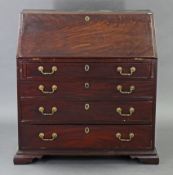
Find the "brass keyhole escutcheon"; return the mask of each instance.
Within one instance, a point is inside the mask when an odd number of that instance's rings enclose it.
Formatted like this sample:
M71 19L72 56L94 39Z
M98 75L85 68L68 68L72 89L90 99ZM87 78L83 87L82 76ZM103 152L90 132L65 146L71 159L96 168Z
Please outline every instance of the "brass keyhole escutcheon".
M85 105L85 110L88 111L90 107L90 106L87 102Z
M89 89L90 86L88 82L86 82L85 85L85 89Z
M87 72L88 72L90 68L90 67L87 63L84 68L86 73Z
M85 130L85 134L88 134L90 131L89 127L86 127Z
M85 16L85 20L86 22L90 21L90 17L89 16Z

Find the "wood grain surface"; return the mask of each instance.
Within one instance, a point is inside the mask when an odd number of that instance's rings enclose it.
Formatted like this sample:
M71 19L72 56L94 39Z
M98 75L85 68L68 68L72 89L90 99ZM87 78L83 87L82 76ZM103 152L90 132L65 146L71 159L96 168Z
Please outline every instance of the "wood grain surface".
M151 57L155 58L156 56L154 32L154 27L151 12L131 13L86 13L83 14L79 13L71 13L70 15L66 13L46 13L43 11L40 13L35 13L27 11L21 14L21 22L18 52L18 57ZM88 16L90 20L86 22L85 17Z
M152 134L151 135L152 127L149 125L139 126L135 125L129 126L109 125L111 126L103 125L81 125L83 126L75 125L64 125L66 126L58 125L23 125L22 127L21 134L22 138L21 143L21 150L30 149L59 149L63 150L67 149L70 150L77 149L106 150L104 149L111 150L115 150L117 149L122 150L124 149L129 150L133 150L144 149L149 150L153 149ZM38 136L40 132L44 133L46 138L51 138L53 133L57 133L57 138L53 141L45 141L41 140ZM116 138L116 133L122 133L122 138L127 139L129 138L129 133L134 133L134 137L131 141L127 142L123 142ZM84 131L87 126L89 128L89 132L87 135Z

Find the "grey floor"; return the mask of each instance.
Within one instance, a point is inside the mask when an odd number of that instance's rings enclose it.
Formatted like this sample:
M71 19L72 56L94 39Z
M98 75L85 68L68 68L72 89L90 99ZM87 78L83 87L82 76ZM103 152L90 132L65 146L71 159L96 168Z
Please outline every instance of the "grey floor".
M157 112L156 143L160 158L160 165L146 165L140 164L136 161L125 158L120 157L111 159L96 158L90 159L84 159L82 158L78 159L50 158L46 158L42 160L34 162L33 164L25 165L13 165L12 160L17 148L17 127L15 117L16 119L16 108L10 108L14 110L8 112L9 115L5 115L5 111L8 111L3 107L4 116L5 120L0 122L0 136L1 140L0 149L0 175L18 175L22 172L26 175L45 175L49 174L64 175L72 175L77 173L81 175L90 174L98 175L127 174L138 175L149 174L166 175L170 174L173 170L173 142L172 138L173 130L173 121L171 117L172 115L171 111L169 112L167 106L159 104ZM164 111L158 109L164 109L166 112L166 116Z

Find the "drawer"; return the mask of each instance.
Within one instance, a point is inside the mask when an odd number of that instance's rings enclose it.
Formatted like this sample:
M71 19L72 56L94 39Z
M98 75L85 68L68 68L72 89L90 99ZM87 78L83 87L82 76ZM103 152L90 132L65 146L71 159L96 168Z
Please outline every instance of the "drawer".
M126 98L152 98L154 93L154 82L152 81L131 81L109 80L101 81L89 79L85 79L77 80L74 79L73 81L40 81L34 82L36 81L31 81L21 82L20 87L20 95L23 97L32 97L39 96L52 97L56 97L59 99L81 100L98 100L96 99L108 100L112 99L125 97Z
M151 64L148 62L142 63L131 63L127 62L127 63L122 62L112 63L63 63L51 62L49 63L27 63L26 66L26 75L28 80L32 79L36 80L43 79L55 79L59 80L63 79L84 78L82 77L99 78L147 78L151 77Z
M81 124L85 123L96 124L114 123L121 124L129 124L134 123L143 124L143 123L147 124L151 124L152 120L153 110L153 101L129 101L125 102L121 101L90 101L86 102L66 101L61 101L55 98L35 98L31 99L25 99L21 101L21 107L22 115L21 122L30 122L40 124L48 123L53 124Z
M86 150L84 149L96 150L100 149L101 150L144 150L153 148L152 131L152 126L148 125L132 125L128 126L120 125L108 125L78 125L21 125L21 142L20 148L24 150L25 149L39 149L44 150L48 149L71 150L79 149Z

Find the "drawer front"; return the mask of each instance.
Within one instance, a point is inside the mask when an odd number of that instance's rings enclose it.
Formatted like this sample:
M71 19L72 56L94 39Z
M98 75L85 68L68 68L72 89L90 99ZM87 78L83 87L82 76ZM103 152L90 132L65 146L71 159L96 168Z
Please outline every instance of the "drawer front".
M35 80L44 79L56 79L60 80L63 79L69 79L86 77L95 78L145 78L149 78L151 75L151 64L149 63L121 63L123 62L115 63L58 63L54 62L56 63L27 63L26 66L27 75L27 79L37 79Z
M131 150L139 150L152 149L153 147L152 134L152 126L148 125L143 125L139 126L135 125L126 126L120 125L90 125L86 126L72 125L65 126L61 125L52 125L54 126L48 125L23 125L21 128L21 146L20 144L21 149L40 149L44 150L49 149L73 150L78 149L85 149L96 150L100 149L113 150L124 150L122 149Z
M60 123L63 124L77 123L79 124L88 123L92 124L119 123L124 124L135 123L142 124L144 123L151 124L152 121L153 105L152 101L126 101L128 102L118 101L120 102L114 101L111 102L107 101L89 101L85 102L67 101L60 101L54 98L36 98L32 99L26 99L22 100L21 105L22 116L21 121L24 122L31 122L39 124L47 123L56 124Z
M42 81L33 82L29 81L25 82L21 82L20 87L20 92L22 97L40 96L51 97L56 97L59 99L82 100L90 100L95 99L108 100L120 97L121 99L122 97L129 98L151 98L153 97L154 89L154 83L151 81L128 81L112 80L100 81L88 79L83 79L81 80L75 80L66 82L64 81L48 81L50 82Z

